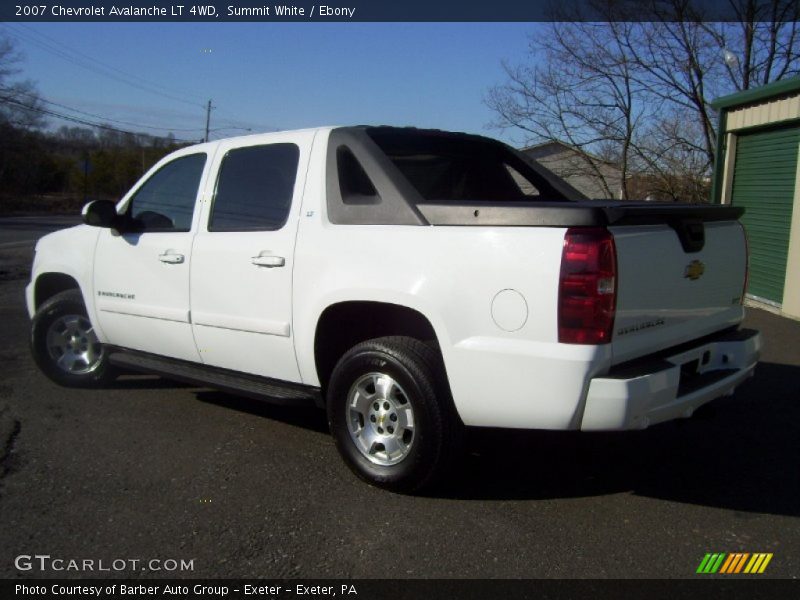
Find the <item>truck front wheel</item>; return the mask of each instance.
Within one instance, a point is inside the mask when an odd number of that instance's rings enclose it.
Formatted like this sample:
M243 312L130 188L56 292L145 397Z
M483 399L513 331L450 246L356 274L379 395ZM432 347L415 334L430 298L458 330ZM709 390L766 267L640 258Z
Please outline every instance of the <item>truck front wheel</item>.
M371 484L398 492L417 492L439 480L460 448L462 425L452 405L440 356L417 339L399 336L372 339L355 346L340 359L331 376L327 396L328 420L338 449L348 465L357 475Z
M80 290L74 289L58 293L43 303L33 318L31 333L31 349L35 361L44 374L60 385L71 387L98 387L110 382L115 376L113 367L109 365L107 352L96 336L87 314Z

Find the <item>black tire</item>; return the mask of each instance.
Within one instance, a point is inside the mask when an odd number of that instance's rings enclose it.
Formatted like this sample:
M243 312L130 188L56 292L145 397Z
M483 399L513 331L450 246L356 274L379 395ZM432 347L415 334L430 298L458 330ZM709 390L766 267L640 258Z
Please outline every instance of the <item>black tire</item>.
M31 351L36 364L45 375L57 384L68 387L101 387L111 382L116 376L116 371L109 363L107 353L100 343L93 339L87 313L80 290L73 289L58 293L43 303L33 318L31 332ZM60 331L64 331L65 323L79 323L84 325L82 332L87 330L89 335L79 335L75 341L77 351L85 349L98 358L87 363L84 359L72 361L72 370L59 364L58 350L48 343L48 336L58 336Z
M417 339L396 336L373 339L359 344L343 355L332 372L327 391L328 422L339 452L354 473L372 485L402 493L414 493L430 487L440 480L452 462L460 454L463 426L452 402L440 354ZM369 387L377 375L381 384L393 379L392 406L375 421L373 412L367 419L365 412L350 408L349 403L359 383L374 391L361 394L370 408L382 405L383 401L374 403L377 386ZM388 438L388 427L401 424L408 416L401 416L401 423L392 414L395 404L405 415L410 406L413 425L411 435L395 444L402 448L393 459L380 448L384 445L374 441ZM368 446L371 438L380 451L374 453L368 452L359 445ZM379 429L381 424L387 427L386 431ZM350 432L361 427L360 432Z

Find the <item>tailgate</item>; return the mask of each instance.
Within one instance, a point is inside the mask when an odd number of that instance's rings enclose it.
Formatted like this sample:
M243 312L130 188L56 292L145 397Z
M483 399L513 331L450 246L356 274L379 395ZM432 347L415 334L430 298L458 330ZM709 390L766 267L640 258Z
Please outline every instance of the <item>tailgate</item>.
M617 308L612 339L613 360L615 364L695 339L739 323L744 315L741 304L746 268L746 245L743 229L735 219L695 224L695 233L699 240L686 240L687 234L678 227L662 224L609 226L616 245L618 268Z

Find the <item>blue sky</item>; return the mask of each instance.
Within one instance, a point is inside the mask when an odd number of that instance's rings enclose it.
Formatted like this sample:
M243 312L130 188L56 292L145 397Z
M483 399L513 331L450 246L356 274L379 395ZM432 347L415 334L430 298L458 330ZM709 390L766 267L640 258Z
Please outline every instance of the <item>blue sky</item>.
M212 112L211 129L235 126L264 130L358 123L413 125L488 134L516 144L523 141L519 135L487 128L493 114L482 102L489 87L504 80L501 61L521 62L526 57L528 37L543 25L530 23L277 23L34 23L22 24L2 23L0 32L14 38L25 59L21 64L24 76L35 81L46 99L93 114L137 124L174 128L177 137L198 138L205 123L205 103L210 97L217 108ZM212 138L245 133L235 128L212 132ZM119 81L128 80L159 92L155 94ZM132 125L114 124L122 129L136 130ZM140 129L153 134L166 133L156 129Z

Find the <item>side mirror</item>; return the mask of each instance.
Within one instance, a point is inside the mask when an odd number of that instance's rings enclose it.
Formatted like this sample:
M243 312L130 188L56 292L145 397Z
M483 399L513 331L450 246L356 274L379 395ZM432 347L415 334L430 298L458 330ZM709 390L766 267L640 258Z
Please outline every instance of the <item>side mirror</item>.
M107 200L95 200L85 205L82 210L83 222L88 225L97 227L108 228L114 228L118 227L121 220L116 211L115 203Z

